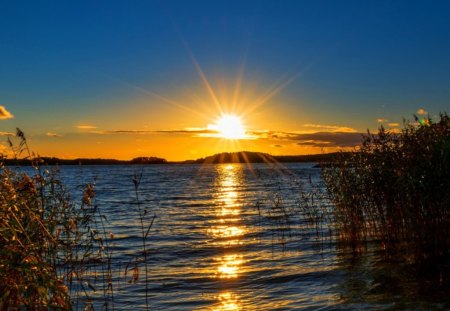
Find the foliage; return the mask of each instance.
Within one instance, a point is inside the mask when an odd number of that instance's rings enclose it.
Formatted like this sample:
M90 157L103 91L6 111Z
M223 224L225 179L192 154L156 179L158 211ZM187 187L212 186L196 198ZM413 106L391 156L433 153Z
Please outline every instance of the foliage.
M18 129L16 135L20 140L16 147L10 139L8 141L16 157L26 154L25 158L32 164L31 173L22 172L1 165L0 182L0 310L24 308L28 310L60 309L67 310L72 309L72 296L82 291L85 297L89 297L89 291L95 290L86 277L90 271L89 263L108 254L103 245L103 239L99 232L95 208L92 204L95 192L93 185L87 184L84 188L81 204L75 204L58 176L58 170L48 171L43 164L42 159L33 155L29 150L24 133ZM109 273L106 269L105 276Z
M0 183L1 202L0 211L0 243L1 247L0 256L0 277L2 281L0 285L0 309L17 308L21 305L33 310L36 306L43 307L58 306L65 308L68 304L68 293L63 276L58 276L55 266L48 257L56 257L57 252L62 251L60 241L67 232L63 233L65 229L72 230L70 222L64 223L64 218L72 207L68 202L64 194L59 192L58 185L51 177L46 178L42 176L32 178L25 174L17 174L3 167Z
M73 201L68 190L60 179L58 168L51 170L47 168L45 159L36 156L30 152L23 132L17 128L18 145L8 139L10 147L19 163L29 162L30 167L24 169L12 169L3 165L2 158L0 161L0 310L16 310L20 309L35 310L57 309L62 310L80 309L91 310L100 305L103 309L115 308L115 290L114 283L135 284L139 279L139 265L143 264L145 268L145 281L146 307L149 308L148 295L148 276L146 244L155 216L151 218L150 224L146 224L150 214L140 203L138 193L140 179L134 178L136 199L142 232L143 248L143 255L137 254L134 265L130 262L121 271L122 263L113 254L114 233L106 231L108 219L101 211L95 200L95 183L89 183L81 186L82 196L78 204ZM131 281L128 273L133 273Z
M350 154L345 154L322 166L322 173L330 196L336 207L335 213L340 240L350 244L355 251L360 251L367 242L374 242L392 258L402 258L412 263L441 269L449 263L450 255L450 117L446 114L441 114L439 120L435 122L428 118L420 120L416 117L416 122L404 125L400 133L388 132L382 126L376 135L369 133L363 139L361 148Z

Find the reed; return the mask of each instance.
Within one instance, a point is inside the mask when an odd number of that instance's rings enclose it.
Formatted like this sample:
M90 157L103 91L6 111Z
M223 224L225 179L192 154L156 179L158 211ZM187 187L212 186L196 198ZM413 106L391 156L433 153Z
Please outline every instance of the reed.
M0 179L0 281L0 309L4 310L24 308L28 310L37 310L49 308L54 308L67 310L71 308L70 294L71 288L70 284L79 273L77 263L82 255L87 256L85 245L87 234L86 227L89 222L89 216L72 202L68 193L57 176L57 172L51 172L43 168L40 159L32 154L29 150L24 133L18 129L16 134L20 142L16 145L9 139L10 146L17 157L24 153L33 164L34 174L23 173L1 166Z
M17 129L18 142L8 141L15 158L23 158L31 163L31 172L27 173L5 167L0 160L0 310L37 310L52 309L69 310L76 309L93 310L99 307L105 310L115 309L115 295L122 280L125 285L131 283L127 278L127 270L132 270L135 283L139 278L138 262L144 262L146 306L149 309L148 290L148 272L147 241L155 216L151 217L149 225L146 222L149 215L146 207L141 204L138 194L140 180L134 179L137 204L142 232L143 246L143 260L138 260L141 254L136 255L136 264L133 270L127 265L121 272L123 265L114 253L114 234L108 231L108 218L101 211L96 201L95 181L82 186L81 200L77 204L59 177L59 168L49 169L42 159L32 153L28 147L25 135L21 130ZM118 282L115 287L114 280Z
M147 208L144 208L142 205L139 194L139 188L141 183L142 177L142 172L139 174L135 173L133 177L133 181L135 193L136 204L138 211L139 220L141 233L142 247L142 260L144 268L145 278L144 282L145 286L145 294L146 310L149 310L149 290L148 257L147 242L151 228L152 228L156 215L151 216L151 218L147 224L148 217L150 216ZM138 264L137 266L138 259L136 258L135 274L138 269Z
M381 127L376 135L369 133L363 137L361 148L353 152L336 156L334 160L322 165L322 175L327 187L328 193L335 206L335 219L340 241L352 247L355 252L361 252L368 243L374 243L390 258L400 259L408 263L435 270L442 274L449 268L450 254L450 117L446 114L441 114L437 123L429 118L420 119L416 116L414 123L404 122L404 126L400 133L393 133Z
M255 203L259 218L258 225L263 225L262 221L266 221L265 225L269 226L272 233L272 239L277 245L281 245L283 250L291 239L301 239L305 241L305 245L308 244L317 251L322 251L334 242L335 224L332 204L329 200L328 196L322 181L318 180L312 180L311 176L300 178L290 171L278 168L277 170L272 169L268 170L269 176L263 176L259 170L255 170L258 180L262 182L268 179L268 184L263 183L264 195L259 198Z

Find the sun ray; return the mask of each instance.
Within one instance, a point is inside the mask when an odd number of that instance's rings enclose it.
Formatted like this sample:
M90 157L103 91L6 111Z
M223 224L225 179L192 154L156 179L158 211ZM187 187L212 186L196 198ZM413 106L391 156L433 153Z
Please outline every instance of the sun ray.
M252 105L251 104L247 110L243 113L243 115L247 115L249 114L264 104L279 93L286 87L296 79L301 73L302 72L298 72L285 80L285 81L278 84L276 84L268 89L263 95L256 99Z
M180 29L177 24L172 17L169 16L173 27L181 43L185 49L194 66L194 67L198 74L202 82L207 90L213 101L216 107L221 114L223 111L220 102L217 97L212 87L202 69L194 55L188 43L184 38Z
M188 112L193 113L205 119L206 119L210 118L204 113L200 112L197 110L190 108L186 105L181 104L174 100L168 98L153 91L151 91L140 86L131 83L122 79L121 79L104 74L102 74L108 78L127 86L133 89L142 93L159 99L173 106L181 109Z
M207 78L189 46L187 42L181 36L180 39L182 42L195 68L201 80L214 103L216 107L219 111L221 113L223 113L222 109L223 109L221 105L213 88Z
M244 77L245 67L245 60L244 58L243 63L240 67L238 72L234 89L232 103L232 111L236 111L241 92L241 89Z

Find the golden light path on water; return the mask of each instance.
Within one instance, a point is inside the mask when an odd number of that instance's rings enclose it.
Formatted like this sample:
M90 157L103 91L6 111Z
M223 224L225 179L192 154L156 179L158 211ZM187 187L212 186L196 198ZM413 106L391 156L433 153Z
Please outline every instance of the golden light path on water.
M245 260L242 254L237 253L235 246L243 244L243 238L247 230L241 223L241 210L242 206L239 202L239 194L238 187L240 183L240 175L242 171L240 166L232 165L222 165L217 167L218 173L218 188L215 207L216 221L211 228L208 229L208 234L214 238L215 243L223 248L223 254L214 258L214 271L212 277L219 279L224 281L224 286L229 281L240 277ZM228 310L241 310L241 305L237 294L230 290L225 289L219 293L216 298L218 302L211 310L223 311Z

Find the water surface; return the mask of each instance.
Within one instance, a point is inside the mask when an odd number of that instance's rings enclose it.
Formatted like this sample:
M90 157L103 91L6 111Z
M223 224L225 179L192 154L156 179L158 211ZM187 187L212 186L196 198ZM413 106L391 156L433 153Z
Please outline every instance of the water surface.
M138 190L140 207L147 212L147 223L156 215L148 241L148 291L151 310L285 310L410 309L446 309L445 298L418 294L418 283L394 274L387 280L388 273L377 274L374 266L378 261L372 256L361 256L356 259L337 249L333 243L318 245L316 232L298 217L294 217L288 224L290 231L280 227L278 206L282 206L284 211L295 211L302 198L302 191L308 191L311 184L320 184L320 173L313 163L274 166L259 164L117 166L64 166L60 171L74 198L81 198L83 183L96 181L95 204L107 218L106 229L112 238L113 268L116 274L114 281L114 308L118 310L145 309L145 293L143 265L138 263L140 269L137 281L130 270L143 253L138 209L133 181L133 174L143 175ZM93 295L94 305L101 306L102 296L99 290L97 296ZM80 302L77 306L80 310L84 306Z

